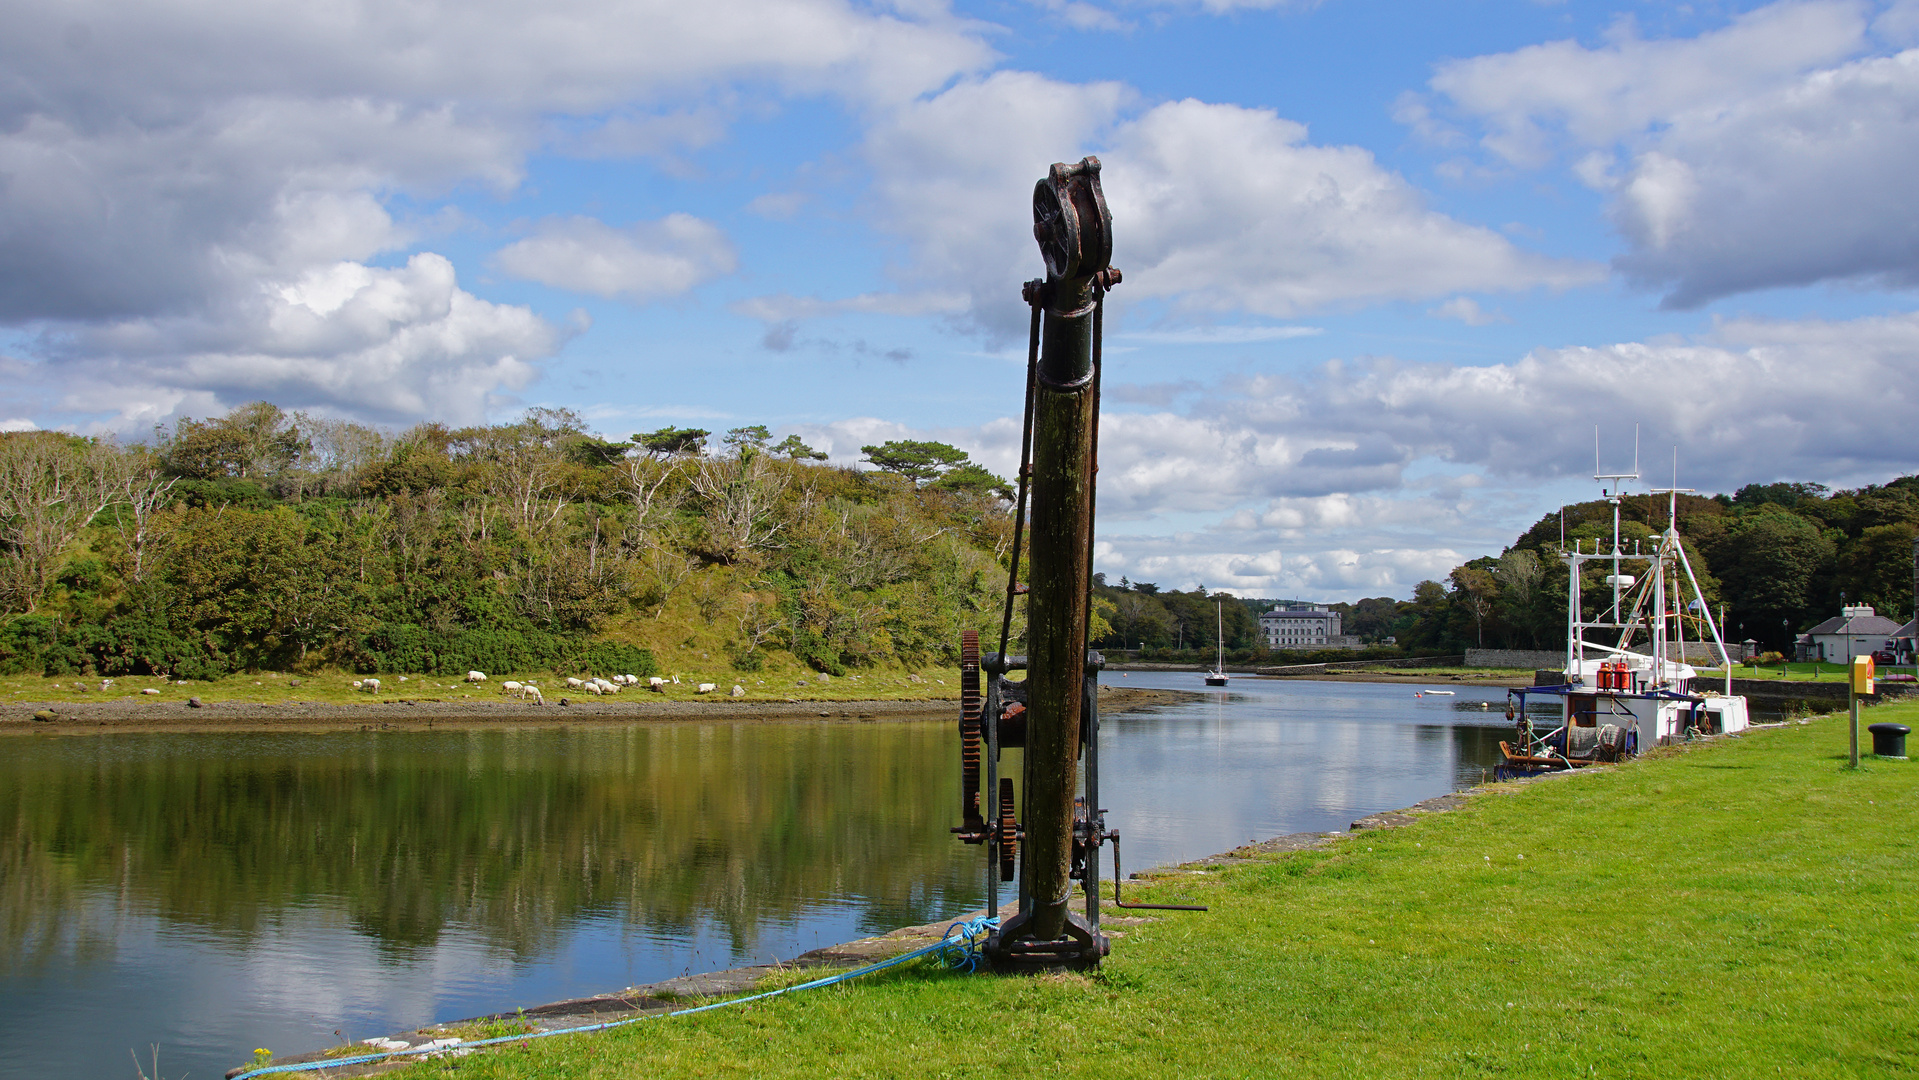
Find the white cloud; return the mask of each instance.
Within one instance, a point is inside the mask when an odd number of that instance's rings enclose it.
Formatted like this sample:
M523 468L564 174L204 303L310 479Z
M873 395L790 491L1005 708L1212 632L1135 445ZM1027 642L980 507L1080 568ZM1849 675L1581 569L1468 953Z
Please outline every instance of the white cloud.
M542 221L533 235L505 247L493 256L496 266L509 275L568 290L640 301L681 294L737 267L737 254L724 232L713 224L678 212L655 222L640 223L620 230L592 218L578 216Z
M844 314L879 314L906 317L959 313L966 310L968 301L964 294L929 291L914 293L867 293L839 299L829 299L778 294L748 298L729 306L736 313L769 323L779 323Z
M1716 112L1676 118L1636 160L1615 189L1614 219L1633 247L1618 264L1641 282L1672 287L1668 305L1684 307L1736 292L1838 279L1867 279L1901 287L1919 284L1919 221L1910 213L1912 176L1919 175L1919 49L1888 57L1862 60L1819 72Z
M1533 168L1544 163L1561 143L1599 147L1640 133L1679 114L1725 107L1778 86L1782 81L1852 56L1864 46L1866 6L1853 0L1785 1L1739 15L1725 28L1688 39L1645 40L1628 19L1616 25L1607 43L1593 48L1567 39L1441 64L1430 86L1459 110L1481 120L1488 129L1481 144L1504 160ZM1413 103L1401 103L1402 118L1423 122L1427 115Z
M879 108L927 92L992 61L982 27L954 17L939 0L874 8L847 0L720 0L691 7L659 0L562 0L532 5L493 0L374 5L78 0L56 6L1 2L0 175L0 324L22 326L59 346L34 353L41 365L119 364L120 353L85 351L133 332L154 338L148 354L191 355L194 335L225 336L220 356L272 355L279 346L255 296L259 282L293 282L414 246L421 228L392 210L474 183L505 193L518 185L527 155L546 146L577 154L666 156L713 142L735 116L778 94L835 96L856 109ZM573 251L589 264L562 269L552 257L570 236L563 226L514 250L512 260L577 289L655 296L732 266L731 250L670 217L657 233L634 233L625 247L572 230ZM305 395L321 382L288 372L285 381L256 388L262 396ZM194 394L192 365L180 360L176 396Z
M1668 307L1690 307L1739 292L1843 279L1902 288L1919 282L1919 222L1908 212L1910 179L1919 169L1919 50L1871 57L1874 39L1903 42L1919 19L1909 4L1895 5L1869 24L1867 5L1851 2L1779 2L1739 16L1724 28L1687 39L1643 41L1627 25L1598 48L1562 41L1443 65L1431 85L1458 112L1484 125L1482 145L1502 160L1528 167L1543 165L1563 149L1581 154L1572 168L1581 181L1612 196L1611 216L1630 247L1616 264L1633 281L1668 290ZM1422 104L1400 111L1415 127L1431 124Z
M1187 100L1160 105L1113 132L1103 177L1124 257L1128 295L1168 298L1194 310L1240 310L1278 317L1384 299L1423 298L1461 290L1502 290L1590 283L1601 275L1595 266L1528 255L1491 229L1468 225L1427 209L1417 191L1358 147L1321 147L1306 143L1306 128L1266 111Z
M1132 92L1117 83L1064 84L1032 73L1007 71L960 84L933 97L904 106L873 125L863 151L874 173L875 212L882 227L908 240L910 261L900 271L912 285L965 292L971 299L971 318L1006 335L1023 334L1026 322L1019 283L1044 273L1033 241L1028 213L1033 185L1053 160L1074 160L1091 149L1090 139L1114 120Z
M1128 117L1131 92L1115 84L1067 84L1026 73L1000 72L906 107L871 132L865 152L875 171L881 224L909 241L906 278L959 286L973 296L973 319L1005 335L1025 323L1016 284L1041 268L1022 206L1048 164L1097 150L1105 166L1102 181L1115 218L1115 260L1127 273L1115 300L1164 299L1189 314L1235 311L1280 318L1385 299L1428 298L1458 292L1573 286L1600 279L1602 267L1526 254L1493 230L1463 223L1427 209L1415 189L1360 148L1313 146L1304 127L1266 110L1188 100L1166 103Z
M1286 326L1229 325L1193 327L1177 330L1124 332L1115 336L1122 340L1161 344L1243 344L1317 336L1324 333L1324 328L1298 325Z
M524 307L489 303L459 288L453 266L442 256L421 253L396 270L343 261L266 289L212 317L137 319L67 331L50 344L40 377L63 396L62 411L108 417L105 426L129 431L183 412L205 416L253 399L268 398L283 406L398 424L429 417L457 424L482 422L494 394L527 386L561 340L558 331Z
M1437 318L1456 320L1471 326L1482 326L1511 321L1509 317L1497 311L1490 311L1481 307L1478 302L1469 297L1456 297L1427 310L1428 315Z
M1555 490L1590 498L1594 424L1613 448L1639 428L1648 461L1676 446L1682 486L1729 492L1746 483L1813 479L1835 484L1878 482L1913 470L1909 419L1919 408L1910 358L1919 354L1918 313L1844 321L1728 320L1698 339L1537 350L1509 362L1469 367L1380 360L1330 363L1302 376L1232 375L1170 388L1152 412L1113 409L1120 387L1111 387L1101 427L1099 568L1166 584L1313 592L1404 592L1476 555L1493 554L1558 504ZM1006 417L976 428L915 430L873 419L819 429L836 448L899 438L935 438L961 446L1003 475L1017 462L1018 418ZM1259 569L1273 551L1285 555L1282 573Z

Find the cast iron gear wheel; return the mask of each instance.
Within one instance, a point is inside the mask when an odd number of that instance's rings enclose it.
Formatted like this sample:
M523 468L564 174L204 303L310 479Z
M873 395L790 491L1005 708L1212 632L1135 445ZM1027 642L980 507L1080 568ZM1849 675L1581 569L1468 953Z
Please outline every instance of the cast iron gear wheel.
M960 687L961 697L961 714L960 723L962 778L962 821L967 826L975 826L983 822L980 803L983 699L981 692L979 639L977 631L967 631L962 634Z
M1005 882L1014 880L1015 863L1018 851L1018 827L1015 815L1014 785L1011 777L1001 777L1000 781L999 800L999 856L1001 880Z

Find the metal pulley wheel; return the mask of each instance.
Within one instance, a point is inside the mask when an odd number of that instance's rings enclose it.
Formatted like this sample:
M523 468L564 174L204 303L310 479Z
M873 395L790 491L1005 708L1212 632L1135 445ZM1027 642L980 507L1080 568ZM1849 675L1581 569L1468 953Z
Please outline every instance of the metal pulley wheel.
M1109 267L1112 249L1110 216L1099 183L1100 162L1090 155L1076 165L1053 164L1047 177L1036 184L1033 199L1034 233L1051 279L1065 279L1091 276Z

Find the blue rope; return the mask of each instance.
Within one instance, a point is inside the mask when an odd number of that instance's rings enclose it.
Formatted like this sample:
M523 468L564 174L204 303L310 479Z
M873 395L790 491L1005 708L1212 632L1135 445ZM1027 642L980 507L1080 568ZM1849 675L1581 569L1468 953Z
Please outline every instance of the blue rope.
M969 972L976 971L982 958L981 949L990 931L998 927L1000 921L995 917L981 916L971 920L955 922L949 926L942 944L947 950L944 958L948 968L956 970L963 967Z
M561 1035L590 1033L626 1026L640 1021L684 1016L766 999L793 992L821 988L877 972L925 956L941 954L947 968L976 970L980 959L980 948L988 932L999 924L997 919L981 918L953 923L941 941L864 967L789 987L660 1014L646 1015L577 1027L454 1042L430 1048L419 1047L259 1068L237 1075L234 1080L370 1063L403 1056L436 1054Z

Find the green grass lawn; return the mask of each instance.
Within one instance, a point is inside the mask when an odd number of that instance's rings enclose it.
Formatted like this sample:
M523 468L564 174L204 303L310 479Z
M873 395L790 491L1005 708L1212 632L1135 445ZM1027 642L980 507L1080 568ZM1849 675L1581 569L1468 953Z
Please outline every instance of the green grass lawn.
M1454 1077L1879 1077L1919 1073L1919 763L1872 760L1847 771L1845 721L1824 718L1647 757L1576 778L1507 786L1405 829L1352 835L1325 849L1212 872L1163 878L1133 898L1209 903L1209 914L1168 913L1117 938L1105 967L1092 977L999 978L916 968L700 1016L646 1021L614 1032L544 1040L404 1071L408 1078L808 1077L1197 1076ZM1919 724L1919 706L1884 706L1870 716Z
M1848 669L1842 664L1829 662L1815 663L1770 664L1757 667L1735 666L1735 678L1745 678L1799 681L1845 682ZM1878 667L1878 675L1893 673L1913 674L1916 670L1911 665Z

